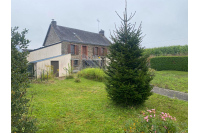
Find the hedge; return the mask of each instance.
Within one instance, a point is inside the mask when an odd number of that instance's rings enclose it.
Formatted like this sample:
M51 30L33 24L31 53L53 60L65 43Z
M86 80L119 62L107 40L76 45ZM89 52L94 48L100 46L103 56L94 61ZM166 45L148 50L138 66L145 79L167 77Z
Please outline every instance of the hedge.
M144 50L144 54L147 54L157 56L161 56L174 55L185 56L183 55L187 56L188 54L188 45L181 46L179 45L177 46L171 46L163 47L153 48L149 48Z
M180 57L176 56L177 57L171 56L161 56L159 57L155 57L150 59L150 63L151 67L152 68L159 71L164 70L169 70L184 71L188 71L188 56L184 56Z

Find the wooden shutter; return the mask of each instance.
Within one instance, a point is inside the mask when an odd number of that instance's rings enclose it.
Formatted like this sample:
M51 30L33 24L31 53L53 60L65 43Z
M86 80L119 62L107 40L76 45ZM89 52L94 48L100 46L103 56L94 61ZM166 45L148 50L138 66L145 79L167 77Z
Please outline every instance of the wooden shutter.
M101 53L101 47L98 47L98 54L100 57Z
M75 51L76 55L79 55L79 46L77 45L75 46L76 52Z
M71 44L68 44L68 54L71 53Z
M71 67L73 67L73 65L74 61L72 59L71 61ZM69 69L69 68L68 67L68 69Z

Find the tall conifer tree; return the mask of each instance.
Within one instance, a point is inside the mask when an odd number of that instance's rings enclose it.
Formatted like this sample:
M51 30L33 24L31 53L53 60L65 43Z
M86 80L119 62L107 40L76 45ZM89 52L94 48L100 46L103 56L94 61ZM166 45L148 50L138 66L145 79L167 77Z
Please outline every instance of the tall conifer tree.
M152 79L151 75L148 72L147 60L147 56L143 56L143 52L144 48L141 47L140 44L142 41L141 23L138 29L134 29L136 24L132 24L128 23L132 18L136 14L131 14L129 18L127 18L127 6L125 6L125 10L123 19L117 14L122 21L122 25L114 32L114 36L110 35L113 42L109 48L110 52L108 58L110 61L106 72L107 76L106 85L106 90L109 96L114 102L119 103L125 105L139 105L145 102L151 94L152 86L149 84Z

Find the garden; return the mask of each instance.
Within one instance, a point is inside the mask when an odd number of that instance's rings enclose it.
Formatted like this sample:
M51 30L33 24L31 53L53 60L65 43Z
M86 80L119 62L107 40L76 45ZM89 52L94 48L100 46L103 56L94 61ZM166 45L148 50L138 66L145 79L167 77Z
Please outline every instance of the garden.
M140 133L183 133L188 132L188 102L176 99L169 98L158 94L152 93L153 86L184 92L188 93L188 67L187 46L181 47L175 47L147 50L145 51L140 45L142 38L141 23L137 30L134 25L127 22L135 15L133 14L127 19L127 11L125 7L124 20L120 17L122 21L122 26L117 29L114 36L110 35L113 42L109 47L109 53L107 57L110 61L104 70L97 68L87 68L80 71L76 74L70 74L66 78L61 80L53 76L47 75L51 79L45 80L36 79L29 82L27 70L28 67L26 57L29 55L27 51L21 52L15 47L26 48L29 41L25 37L26 29L20 33L15 31L19 28L11 29L12 62L11 75L11 132L50 133L56 132L61 133L69 132L73 133L92 132L114 133L118 132L125 133L133 132Z
M33 97L30 103L31 107L32 117L37 118L37 122L36 124L38 128L38 133L55 132L124 132L136 132L145 127L148 127L148 125L154 125L155 128L165 127L163 126L170 127L166 124L171 124L172 128L178 128L175 130L182 132L187 132L188 118L188 102L176 99L172 99L167 97L156 94L151 95L147 101L141 106L136 107L132 106L124 107L113 104L111 100L107 96L104 83L100 82L102 75L103 70L91 68L93 70L86 70L75 75L74 74L74 78L61 80L57 79L53 79L48 81L39 82L39 81L31 83L27 91L29 98ZM147 112L155 108L155 117L154 119L154 113ZM80 82L74 82L79 75ZM88 79L84 78L84 75L90 75ZM161 131L166 130L162 128L156 131ZM167 122L166 122L161 118L165 118ZM156 125L160 125L160 127L156 127ZM170 87L171 82L168 82ZM163 72L168 72L166 71L160 71ZM173 74L176 75L176 72Z

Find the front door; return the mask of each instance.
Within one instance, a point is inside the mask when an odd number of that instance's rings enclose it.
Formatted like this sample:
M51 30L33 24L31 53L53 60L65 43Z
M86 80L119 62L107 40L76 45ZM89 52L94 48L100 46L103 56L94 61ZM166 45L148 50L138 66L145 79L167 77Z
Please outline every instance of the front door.
M82 58L86 59L87 57L87 50L86 46L82 46Z
M59 77L59 61L51 61L51 66L53 66L53 75L54 73L56 77Z

